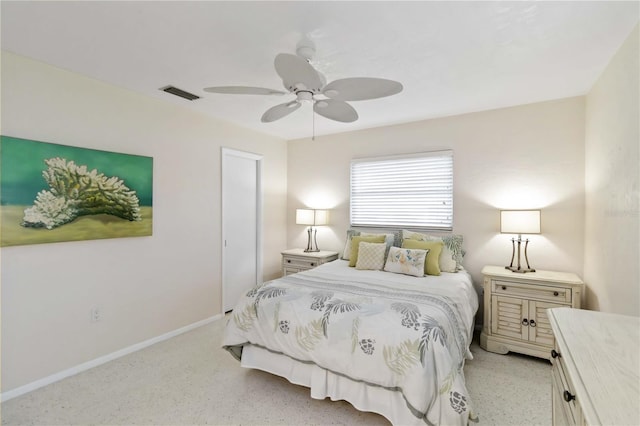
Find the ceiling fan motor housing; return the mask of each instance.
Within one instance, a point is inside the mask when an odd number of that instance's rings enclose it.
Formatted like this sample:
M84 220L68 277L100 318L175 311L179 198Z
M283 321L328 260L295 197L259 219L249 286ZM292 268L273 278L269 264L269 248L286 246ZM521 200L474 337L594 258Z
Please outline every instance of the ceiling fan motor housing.
M310 46L300 45L296 50L296 54L301 57L307 59L305 60L309 61L314 57L315 53L315 51L314 47Z
M311 91L301 90L296 92L297 98L298 101L305 102L309 102L313 100L313 94Z

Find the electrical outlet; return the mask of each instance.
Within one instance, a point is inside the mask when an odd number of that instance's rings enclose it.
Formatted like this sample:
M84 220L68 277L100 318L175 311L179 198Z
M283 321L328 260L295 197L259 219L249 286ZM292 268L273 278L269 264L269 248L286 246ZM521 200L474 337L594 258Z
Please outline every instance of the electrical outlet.
M100 308L96 307L95 307L91 309L90 314L90 321L93 322L97 322L101 321L102 317L102 312Z

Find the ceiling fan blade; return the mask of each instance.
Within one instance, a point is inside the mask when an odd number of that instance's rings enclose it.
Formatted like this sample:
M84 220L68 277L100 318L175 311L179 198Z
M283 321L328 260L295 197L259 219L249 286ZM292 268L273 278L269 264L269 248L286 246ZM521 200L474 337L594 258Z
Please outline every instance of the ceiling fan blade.
M323 90L323 94L332 99L344 101L354 101L374 99L394 95L404 90L402 84L396 81L378 78L359 77L336 80L328 84Z
M276 56L274 63L276 71L283 81L285 88L291 91L298 90L308 90L318 94L324 85L318 73L304 58L291 54L281 53Z
M283 95L286 93L284 92L272 89L258 87L242 86L222 86L220 87L212 87L204 88L203 90L210 93L229 94L257 95Z
M267 110L262 116L261 121L266 123L275 121L284 117L288 115L299 108L302 104L296 100L293 101L277 105Z
M358 119L358 115L354 108L345 102L339 100L329 99L324 100L319 100L314 103L314 111L318 114L329 119L346 123L355 121Z

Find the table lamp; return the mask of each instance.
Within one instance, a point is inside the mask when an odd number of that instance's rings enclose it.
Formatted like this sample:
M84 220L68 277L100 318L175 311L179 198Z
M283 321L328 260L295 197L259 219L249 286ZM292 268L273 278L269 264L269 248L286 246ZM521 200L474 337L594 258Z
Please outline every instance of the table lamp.
M309 227L307 231L308 235L308 240L305 252L318 252L320 251L318 247L316 237L318 229L313 227L321 226L329 224L329 210L317 209L296 209L296 224L303 225L308 225Z
M527 268L521 268L521 254L522 234L540 234L540 226L541 210L502 210L500 218L501 233L514 234L518 234L518 239L512 238L512 258L509 266L505 266L505 268L518 273L535 272L535 269L530 267L527 254L527 250L529 239L524 240L525 244L524 251L524 255ZM513 266L515 255L515 244L517 241L517 266Z

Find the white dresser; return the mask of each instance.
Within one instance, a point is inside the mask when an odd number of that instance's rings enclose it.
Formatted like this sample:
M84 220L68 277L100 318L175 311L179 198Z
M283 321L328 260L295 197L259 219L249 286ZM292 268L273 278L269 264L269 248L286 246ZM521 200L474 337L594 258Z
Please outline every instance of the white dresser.
M296 249L290 249L282 252L282 272L284 276L306 270L312 269L320 265L338 259L338 253L331 251L305 252L304 249L298 248Z
M566 308L555 308L547 311L556 342L552 358L552 419L554 425L640 425L640 318L599 312Z
M551 349L555 346L553 336L546 313L547 309L565 306L580 308L584 284L578 276L572 273L537 270L529 273L515 273L501 266L485 266L482 271L484 278L484 323L479 342L482 348L491 352L505 354L511 351L549 359Z

